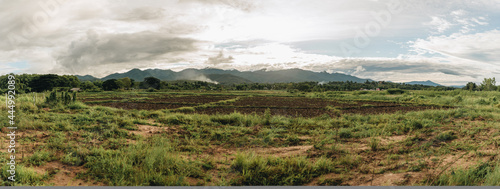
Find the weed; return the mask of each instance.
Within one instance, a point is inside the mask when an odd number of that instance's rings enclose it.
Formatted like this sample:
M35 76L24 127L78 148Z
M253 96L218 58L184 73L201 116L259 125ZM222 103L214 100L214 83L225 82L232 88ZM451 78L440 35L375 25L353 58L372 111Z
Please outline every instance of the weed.
M482 182L488 185L499 185L498 174L498 170L499 166L498 165L494 171L493 168L489 163L485 162L486 163L481 163L477 166L467 169L452 170L449 174L442 175L431 185L446 186L474 186L481 185Z
M231 166L231 168L241 176L241 179L233 181L233 184L240 185L300 185L311 181L313 177L332 171L333 163L332 161L325 158L318 159L316 163L312 163L303 157L280 158L276 157L265 157L259 156L253 153L245 154L240 153L236 155L236 157Z
M340 138L345 138L343 139L351 138L352 136L352 134L351 129L346 128L342 128L340 129L338 134Z
M378 139L374 137L372 137L369 142L370 149L373 151L377 151L379 148L379 143L380 143L379 139Z
M447 131L442 133L441 133L437 135L435 139L439 141L448 141L456 139L458 137L451 131Z
M41 150L35 151L33 155L28 158L28 162L32 165L39 166L44 165L46 162L51 161L55 159L53 152L45 149L43 150Z

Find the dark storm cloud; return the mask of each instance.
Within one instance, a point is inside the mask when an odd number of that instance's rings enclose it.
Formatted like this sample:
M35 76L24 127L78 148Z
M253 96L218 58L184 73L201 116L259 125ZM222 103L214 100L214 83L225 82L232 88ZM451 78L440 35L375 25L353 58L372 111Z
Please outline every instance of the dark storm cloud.
M128 63L137 61L154 60L160 56L165 54L172 55L188 52L196 51L196 40L186 38L172 37L160 32L143 32L135 33L113 34L99 34L91 29L82 40L73 41L65 52L58 53L55 57L60 68L67 71L74 72L97 65L124 63Z

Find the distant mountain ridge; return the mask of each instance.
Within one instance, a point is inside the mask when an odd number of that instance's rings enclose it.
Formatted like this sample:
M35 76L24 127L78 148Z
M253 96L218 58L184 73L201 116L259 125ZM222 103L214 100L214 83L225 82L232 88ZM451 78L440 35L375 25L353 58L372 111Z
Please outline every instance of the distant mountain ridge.
M425 81L417 81L405 82L406 84L417 85L433 86L443 86L443 85L433 82L429 80Z
M79 80L84 81L91 81L100 80L100 79L90 75L86 75L82 76L76 75Z
M340 73L315 72L301 69L293 69L270 71L263 70L251 71L226 70L210 68L204 69L187 69L177 72L171 70L151 69L144 70L134 69L124 73L117 73L111 74L100 79L100 80L117 79L128 77L137 81L142 81L147 77L155 77L163 81L184 80L195 80L212 82L216 82L224 84L245 83L281 83L296 82L315 81L319 82L342 81L349 81L358 82L373 81L370 79L364 79ZM86 76L76 76L83 81L87 80L98 79L98 78Z

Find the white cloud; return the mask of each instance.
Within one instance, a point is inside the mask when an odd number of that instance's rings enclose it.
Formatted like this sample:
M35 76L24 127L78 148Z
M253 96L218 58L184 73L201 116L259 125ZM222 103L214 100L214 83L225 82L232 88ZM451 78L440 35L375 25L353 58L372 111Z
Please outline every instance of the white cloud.
M437 33L442 33L449 29L452 25L451 23L444 19L439 17L433 16L431 21L427 23L424 24L430 26L434 29L437 30Z
M357 66L355 70L352 74L353 75L358 75L362 74L362 72L366 71L365 67L364 69L363 66Z
M433 36L426 39L419 39L415 41L413 47L419 50L423 50L429 52L436 52L444 55L462 58L474 61L483 62L494 64L499 64L500 58L500 46L498 45L500 42L500 31L496 30L492 30L490 31L473 34L453 34L449 36Z
M441 1L399 0L405 10L391 15L389 24L377 35L372 37L373 44L380 38L385 41L391 40L406 44L410 39L414 42L410 49L422 53L412 57L404 54L399 59L383 58L379 59L368 57L352 59L309 53L289 46L292 42L314 40L349 41L356 37L356 28L363 28L378 19L371 13L389 11L387 1L354 1L350 0L322 1L298 0L294 1L268 0L245 1L241 0L194 0L144 1L77 0L67 1L59 7L57 13L52 16L21 44L15 45L10 44L8 34L22 35L23 29L30 27L23 20L32 18L34 14L44 11L37 3L50 0L21 1L0 1L0 64L26 62L31 66L24 71L32 73L66 73L91 74L98 76L133 68L170 68L181 69L191 67L201 68L211 66L249 70L265 68L274 69L300 68L318 71L330 70L383 80L405 80L420 75L442 81L479 77L466 69L478 69L487 75L497 70L496 64L500 59L498 55L498 31L481 32L498 13L500 9L497 1L477 1L459 0L451 2ZM234 45L230 47L214 47L220 44L228 43L246 41L249 45ZM87 31L96 31L97 40L91 41ZM427 37L429 27L441 36ZM377 49L382 57L394 49ZM316 52L327 52L331 47L329 43ZM0 75L13 67L3 66ZM443 56L429 58L429 53ZM455 76L462 72L462 77ZM421 65L432 68L425 69ZM457 68L449 67L456 64Z

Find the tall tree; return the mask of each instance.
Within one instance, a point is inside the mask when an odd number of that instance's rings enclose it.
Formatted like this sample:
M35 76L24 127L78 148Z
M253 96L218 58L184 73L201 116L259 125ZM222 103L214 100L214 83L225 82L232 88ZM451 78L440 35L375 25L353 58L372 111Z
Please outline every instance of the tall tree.
M468 82L464 88L466 90L472 91L476 91L477 89L477 85L473 82Z
M495 87L496 82L494 77L492 78L484 78L484 79L481 84L481 89L485 91L489 91L496 90L496 85Z
M128 77L124 77L126 78L121 78L120 80L123 88L127 89L127 90L131 88L132 84L132 82L130 78Z
M60 82L61 83L58 75L54 74L48 74L44 75L40 75L33 78L29 85L34 92L42 92L47 90L51 90L55 87L59 87Z
M161 80L157 78L153 77L146 77L144 80L145 88L151 88L160 89L160 86Z
M81 88L84 90L92 90L97 88L97 86L96 86L90 81L86 81L81 84Z
M102 85L102 87L103 89L108 91L118 89L120 88L118 80L114 79L111 79L104 81Z

